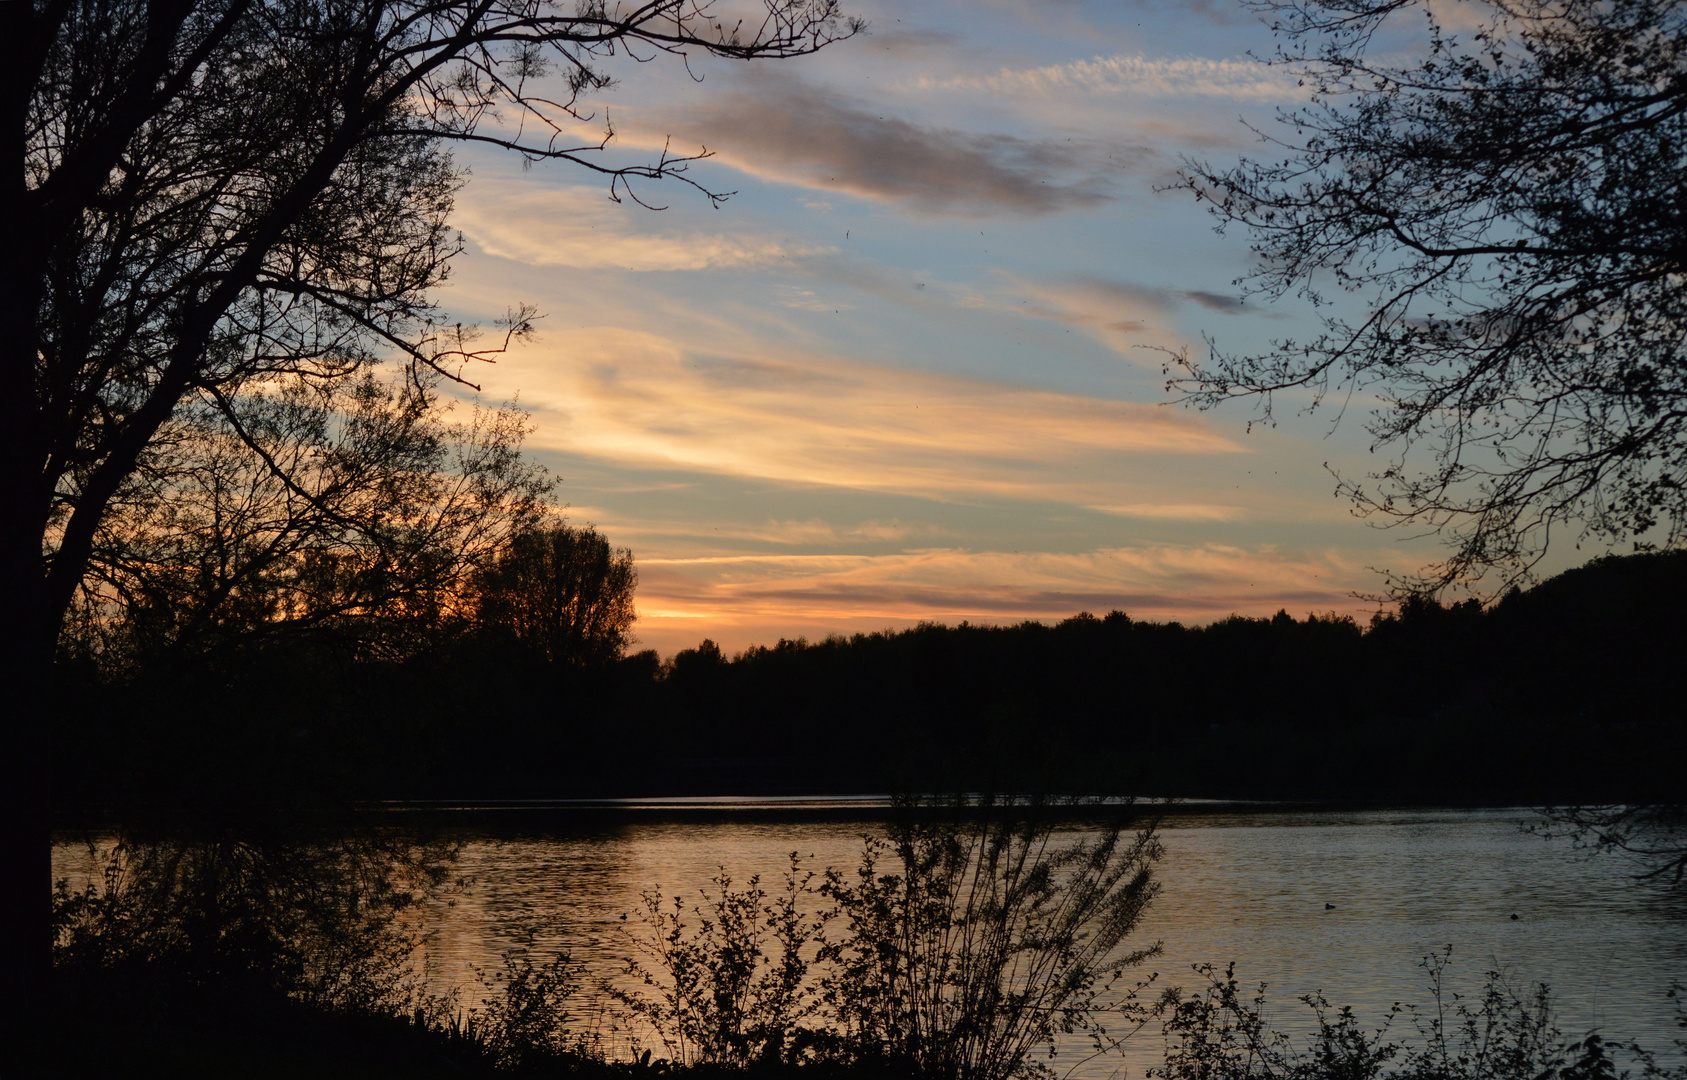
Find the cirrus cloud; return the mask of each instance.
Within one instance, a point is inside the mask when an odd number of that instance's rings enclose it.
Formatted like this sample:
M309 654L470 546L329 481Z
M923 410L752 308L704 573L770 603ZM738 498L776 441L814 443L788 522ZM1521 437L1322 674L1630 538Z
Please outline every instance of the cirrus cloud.
M610 202L601 187L546 188L530 184L514 185L493 180L478 180L467 187L452 221L478 246L488 254L535 266L644 271L689 271L716 268L764 267L800 258L834 252L836 248L795 243L757 234L662 233L637 231L636 226L649 223L650 212Z
M1166 98L1207 97L1262 103L1295 101L1307 96L1292 72L1249 58L1153 57L1137 54L1105 56L1021 69L1003 68L989 75L918 79L912 84L916 89L981 91L1001 95L1052 94L1076 92L1128 95L1134 98Z
M1138 618L1204 622L1236 613L1265 616L1282 607L1296 613L1333 610L1362 617L1372 606L1355 599L1351 590L1368 576L1356 552L1321 549L1201 544L1115 547L1072 553L984 551L937 547L885 555L797 554L641 559L640 640L667 652L693 644L704 630L729 649L790 634L798 627L903 627L922 620L1006 623L1120 609Z
M664 118L676 136L703 144L723 161L761 178L846 193L930 213L979 214L1006 210L1034 214L1094 206L1111 198L1106 171L1090 148L1070 142L920 124L789 77L760 72L744 80L746 89Z
M537 446L622 464L751 478L780 483L898 493L943 499L1009 496L1084 506L1147 506L1170 507L1182 502L1161 489L1159 461L1244 454L1244 446L1218 432L1201 416L1155 406L1066 394L1009 384L873 365L831 357L710 355L656 334L609 328L585 328L507 356L503 376L522 387L522 403L537 412Z

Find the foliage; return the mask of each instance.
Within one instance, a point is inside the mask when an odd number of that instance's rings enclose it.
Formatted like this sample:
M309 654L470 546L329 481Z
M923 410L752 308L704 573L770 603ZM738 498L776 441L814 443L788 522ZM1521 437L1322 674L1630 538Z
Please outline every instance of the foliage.
M1687 551L1602 559L1493 604L1412 601L1364 626L1341 616L1230 618L1201 627L1134 619L1121 612L1014 626L936 625L748 649L732 658L713 647L683 651L664 667L647 651L592 669L543 664L499 635L452 634L423 656L343 662L328 643L267 639L233 662L151 663L144 681L108 681L97 668L70 666L57 701L60 799L65 809L172 804L227 789L232 803L328 794L343 799L567 798L782 790L1052 789L1235 798L1333 798L1508 805L1679 802L1679 762L1687 748L1687 706L1672 676L1687 640ZM637 768L605 767L624 758L627 732L639 732Z
M1313 1014L1314 1031L1305 1045L1267 1023L1264 984L1250 999L1239 986L1232 963L1221 976L1210 963L1194 969L1208 984L1198 992L1168 1001L1163 1026L1166 1049L1164 1064L1148 1071L1156 1080L1617 1080L1630 1074L1619 1070L1611 1051L1621 1051L1644 1076L1656 1080L1687 1075L1687 1064L1670 1070L1639 1046L1606 1043L1596 1030L1579 1039L1566 1038L1551 1018L1551 994L1543 984L1526 997L1517 995L1497 972L1488 972L1482 994L1471 1002L1444 985L1451 949L1424 959L1431 997L1429 1009L1395 1004L1376 1029L1367 1030L1348 1006L1334 1011L1321 993L1300 998ZM1417 1038L1406 1044L1390 1037L1403 1015L1412 1022Z
M505 634L546 663L576 666L599 666L622 658L635 616L632 595L638 579L629 549L615 549L593 528L556 525L517 530L476 576L477 618L481 630Z
M6 86L9 239L0 252L0 380L0 506L0 613L24 644L0 655L0 676L18 699L9 753L0 758L0 863L43 868L47 839L46 730L54 649L103 538L126 533L124 494L203 408L221 413L219 427L257 454L263 443L243 426L257 397L356 378L386 357L466 383L465 366L498 353L531 329L531 310L513 309L490 342L444 317L433 298L462 242L447 221L461 177L445 148L453 141L489 143L532 160L568 162L607 177L612 197L641 197L629 184L685 176L696 155L662 153L651 163L620 164L602 155L614 131L578 145L577 125L598 123L590 97L609 88L613 57L637 62L695 51L744 60L802 55L862 29L830 0L768 0L737 21L703 1L427 0L29 0L0 6L0 26L20 57ZM19 872L0 879L0 1005L10 1012L32 1009L51 967L46 883ZM299 502L312 501L310 458L264 463Z
M477 978L488 995L466 1025L466 1035L478 1042L495 1064L505 1068L519 1068L531 1064L552 1062L569 1056L588 1058L597 1056L572 1027L576 1018L572 1010L580 987L582 970L563 950L552 955L549 960L535 963L528 949L504 953L503 970L489 974L479 971Z
M1254 0L1284 40L1275 61L1290 68L1314 97L1312 106L1282 115L1284 135L1262 137L1285 157L1224 168L1189 161L1181 184L1210 205L1222 225L1243 225L1259 258L1246 288L1273 299L1296 291L1325 311L1323 332L1305 342L1282 341L1271 354L1178 358L1184 371L1170 383L1204 408L1238 396L1254 399L1269 422L1274 395L1310 388L1313 403L1381 398L1368 427L1376 442L1397 452L1370 484L1347 480L1342 487L1364 513L1439 528L1452 548L1447 560L1406 585L1434 589L1499 567L1507 583L1525 577L1555 531L1572 522L1597 539L1674 546L1687 539L1687 385L1683 380L1687 228L1681 184L1687 172L1687 7L1678 0L1495 0L1469 13L1477 28L1460 34L1441 21L1468 12L1404 0ZM1427 47L1415 62L1382 59L1407 55L1400 19L1416 11L1426 19Z
M1129 1032L1107 1030L1114 1009L1132 1026L1145 1019L1129 994L1125 1006L1102 1006L1118 975L1156 950L1117 951L1156 891L1149 869L1161 850L1151 828L1127 839L1118 820L1082 836L1056 836L1062 813L1097 814L1100 806L1059 801L992 799L973 805L962 799L942 814L909 802L889 838L869 837L853 879L829 869L817 885L793 855L782 890L770 896L754 878L739 891L723 869L699 905L646 892L637 957L626 966L638 987L613 991L633 1021L654 1029L674 1063L732 1065L822 1062L868 1068L878 1074L969 1080L994 1080L1051 1073L1032 1053L1063 1035L1086 1033L1101 1047Z
M1316 1030L1310 1050L1299 1051L1287 1035L1270 1029L1265 1018L1265 993L1263 985L1252 1000L1244 999L1231 964L1220 978L1212 964L1201 964L1194 971L1209 983L1205 990L1193 996L1177 996L1167 1001L1162 1030L1167 1049L1163 1065L1149 1073L1165 1080L1311 1080L1328 1076L1333 1080L1376 1080L1383 1066L1398 1053L1399 1047L1381 1041L1397 1013L1391 1012L1375 1035L1367 1034L1349 1008L1331 1013L1329 1004L1320 994L1306 995L1302 1000L1313 1011Z
M734 889L731 876L723 867L696 903L652 889L643 894L642 930L629 938L637 955L628 959L625 972L637 985L611 991L633 1022L653 1029L673 1063L745 1066L755 1062L780 1063L787 1051L787 1040L799 1052L805 1042L804 1023L819 1014L820 1000L808 973L817 953L826 916L807 910L815 894L813 873L803 871L794 852L779 891L770 894L753 875L743 889Z
M330 1009L389 1012L424 1006L410 961L418 939L411 918L419 904L445 884L451 849L390 834L368 833L316 840L232 832L195 840L122 838L108 850L101 879L76 892L61 880L53 892L56 964L89 987L119 985L126 991L207 988L220 993L281 994Z
M708 760L735 755L761 768L718 769L719 783L772 783L795 773L855 791L897 786L960 789L1049 786L1160 795L1504 800L1524 804L1572 800L1660 802L1675 797L1687 715L1672 674L1687 638L1679 613L1687 602L1687 551L1599 560L1490 605L1413 600L1364 624L1338 615L1281 612L1269 618L1237 616L1198 626L1131 618L1124 611L1007 626L936 625L751 648L732 658L706 648L680 653L651 698L643 728L677 757ZM1459 740L1460 755L1445 754L1447 738Z
M1080 838L1056 836L1060 812L1102 812L1097 805L987 798L975 805L957 799L954 816L921 821L914 803L887 839L870 839L853 880L830 872L822 891L835 901L843 928L822 955L831 967L824 981L828 1009L846 1056L917 1076L975 1080L1051 1074L1031 1053L1064 1033L1087 1032L1106 1039L1098 1001L1124 970L1153 954L1157 947L1117 953L1157 890L1150 869L1161 850L1151 827L1129 838L1118 820Z
M67 647L88 650L108 669L131 672L166 653L191 653L310 633L331 636L360 656L404 656L440 638L444 624L467 616L463 602L472 574L544 510L552 487L543 470L520 459L526 420L514 409L476 410L468 424L450 423L432 377L386 382L367 372L357 378L317 381L296 377L227 396L228 411L203 406L181 410L151 445L118 497L122 510L108 517L97 538L76 619L67 629Z

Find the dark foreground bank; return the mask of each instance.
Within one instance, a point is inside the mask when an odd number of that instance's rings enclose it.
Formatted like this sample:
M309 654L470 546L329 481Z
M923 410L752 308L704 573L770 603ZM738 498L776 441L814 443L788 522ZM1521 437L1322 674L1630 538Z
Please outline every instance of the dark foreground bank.
M35 1075L276 1080L444 1080L448 1078L542 1077L623 1080L663 1075L715 1080L925 1080L917 1073L901 1072L880 1063L758 1061L742 1068L650 1060L611 1061L574 1054L537 1055L519 1064L501 1062L484 1040L462 1031L390 1015L329 1013L278 1000L239 1008L195 1002L196 1014L169 1021L81 1013L48 1036L48 1049L30 1067ZM1687 1076L1678 1048L1663 1058L1596 1031L1573 1039L1551 1028L1546 999L1529 1002L1499 992L1444 1026L1379 1032L1372 1021L1314 1000L1298 1028L1273 1028L1264 1017L1265 1004L1224 972L1203 991L1164 1005L1152 1030L1136 1034L1165 1046L1165 1057L1149 1074L1167 1080L1617 1080L1621 1077L1674 1080Z

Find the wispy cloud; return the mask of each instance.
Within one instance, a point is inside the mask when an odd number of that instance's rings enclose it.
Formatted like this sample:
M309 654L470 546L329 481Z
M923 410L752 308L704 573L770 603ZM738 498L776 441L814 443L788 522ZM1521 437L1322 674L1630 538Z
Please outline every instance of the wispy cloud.
M602 187L547 188L533 183L512 184L494 179L478 179L466 189L453 221L476 245L489 254L535 266L646 271L678 271L728 267L764 267L837 250L829 247L797 244L757 234L662 233L637 231L639 226L653 224L649 210L609 202Z
M1099 512L1122 517L1155 520L1195 521L1204 522L1237 521L1246 517L1249 513L1245 507L1202 503L1137 503L1120 505L1096 505L1088 508Z
M740 526L716 526L709 529L708 538L712 544L739 542L787 547L856 547L902 542L912 539L928 541L950 535L950 531L931 524L872 520L850 524L842 524L817 518L805 520L770 520L758 525ZM671 538L674 527L661 525L618 524L618 533L633 536L648 534ZM703 562L738 561L761 557L733 555L656 559L656 565Z
M1242 298L1234 295L1222 294L1199 290L1184 290L1175 292L1176 296L1210 310L1225 314L1240 314L1243 306Z
M920 78L911 84L919 90L968 90L1004 95L1048 95L1074 92L1149 98L1218 98L1257 103L1287 102L1307 96L1291 72L1245 57L1218 59L1195 57L1170 58L1120 54L1029 68L1002 68L988 75Z
M1265 615L1283 607L1297 614L1333 610L1360 615L1369 608L1350 593L1371 583L1352 552L1203 545L1108 548L1069 554L932 549L879 556L823 555L776 555L641 561L640 637L667 651L692 644L706 632L734 649L804 627L875 629L927 620L1009 623L1025 619L1059 619L1083 610L1100 613L1119 608L1138 618L1206 622L1232 614Z
M678 137L705 145L722 160L759 177L899 204L919 211L968 214L1006 210L1027 214L1093 206L1110 198L1106 176L1087 147L1068 142L925 125L815 87L788 76L761 71L746 80L747 90L711 100L708 104L663 117Z
M1148 286L1093 277L1048 281L1000 273L998 290L993 301L976 294L970 301L976 307L990 302L1027 317L1050 320L1085 329L1103 343L1124 353L1142 347L1176 350L1187 345L1186 339L1174 326L1172 316L1182 304L1190 304L1226 314L1239 314L1244 310L1239 298L1204 291Z
M1006 495L1090 506L1165 503L1161 473L1164 460L1240 453L1245 447L1215 430L1200 415L1158 407L859 363L831 357L727 357L697 353L670 339L630 330L584 328L506 357L503 377L522 388L522 403L538 412L536 444L617 463L826 486L947 498Z

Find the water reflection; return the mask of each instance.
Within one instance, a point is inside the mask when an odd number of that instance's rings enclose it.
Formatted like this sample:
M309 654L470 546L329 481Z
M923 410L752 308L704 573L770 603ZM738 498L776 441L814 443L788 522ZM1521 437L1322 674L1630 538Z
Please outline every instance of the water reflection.
M1426 977L1416 966L1421 957L1450 945L1454 952L1454 990L1476 990L1486 969L1499 970L1520 991L1536 981L1551 984L1566 1032L1593 1029L1663 1048L1675 1034L1663 990L1687 971L1687 923L1680 898L1626 879L1620 862L1596 860L1521 832L1527 811L1414 811L1402 812L1183 815L1166 820L1162 893L1143 922L1142 941L1162 941L1164 952L1148 966L1166 983L1189 985L1191 963L1235 960L1244 982L1269 981L1277 1026L1299 1031L1296 995L1320 989L1335 1004L1352 1004L1363 1018L1378 1018L1394 1001L1426 1001ZM627 914L646 888L693 897L723 865L740 882L754 873L775 880L794 850L812 867L853 868L877 808L860 800L832 800L824 805L753 800L723 812L721 802L648 804L607 813L546 814L542 824L516 809L456 830L463 843L458 869L467 885L435 903L424 958L429 984L438 991L457 986L474 1002L474 967L493 967L510 947L567 948L597 976L614 979L626 954ZM86 849L65 843L56 852L59 876L87 871ZM1159 1051L1157 1040L1142 1040L1134 1054L1133 1075Z

